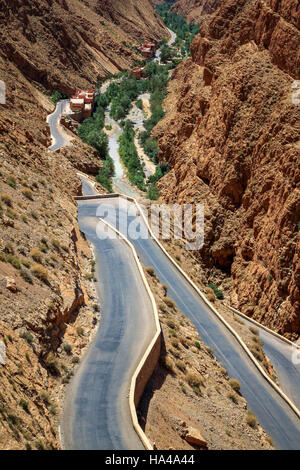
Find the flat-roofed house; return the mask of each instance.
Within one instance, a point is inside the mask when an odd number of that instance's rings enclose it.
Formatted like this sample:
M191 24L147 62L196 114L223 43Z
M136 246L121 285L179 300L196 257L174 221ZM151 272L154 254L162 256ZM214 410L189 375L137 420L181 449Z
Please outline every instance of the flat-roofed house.
M91 117L93 111L95 100L95 90L83 90L77 89L75 95L71 97L70 104L70 108L72 112L70 117L80 122L84 119Z
M143 78L143 75L144 67L139 66L132 69L131 73L131 77L137 77L135 78L139 79Z
M155 53L157 47L155 43L147 40L139 47L139 50L145 58L152 58Z
M77 112L83 110L84 106L84 98L72 97L70 101L70 107L72 111Z

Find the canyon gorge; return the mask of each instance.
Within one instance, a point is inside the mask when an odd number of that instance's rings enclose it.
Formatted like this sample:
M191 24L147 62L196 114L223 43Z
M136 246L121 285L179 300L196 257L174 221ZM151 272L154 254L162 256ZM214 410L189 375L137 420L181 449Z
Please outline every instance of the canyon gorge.
M300 291L299 238L300 202L299 185L299 107L292 103L293 82L299 78L300 68L299 41L299 5L291 1L273 2L228 0L216 9L216 2L204 2L207 12L214 11L203 18L199 33L192 43L191 58L178 66L169 85L169 92L165 102L166 116L154 129L161 151L161 158L167 161L171 168L171 172L159 182L162 199L170 203L205 202L205 244L198 259L212 271L217 268L232 279L229 295L231 304L248 315L292 339L298 339L300 328ZM191 3L178 1L176 8L188 13Z
M163 111L149 131L150 144L157 142L158 161L152 160L152 166L164 170L156 179L158 204L205 204L205 243L201 250L188 254L179 243L168 242L165 246L187 272L193 272L193 280L226 317L228 304L294 342L300 337L300 107L294 93L300 86L300 4L295 0L183 0L165 2L154 0L0 0L0 80L6 84L6 100L0 109L0 449L61 449L59 426L66 386L95 336L102 315L94 286L98 281L93 250L78 225L78 208L74 197L83 194L78 171L88 175L100 194L108 193L107 186L95 182L105 164L103 155L74 132L67 131L71 144L54 152L50 152L51 138L47 117L55 110L54 93L69 97L78 89L95 89L99 95L106 81L131 81L130 69L145 65L138 47L146 40L165 46L171 35L154 6L169 3L171 12L183 16L190 25L199 24L199 31L192 40L191 53L178 57L180 46L176 50L174 61L167 60L161 76L168 84L162 103ZM203 412L202 419L207 423L208 443L211 448L247 448L249 434L252 448L273 448L272 441L261 427L250 428L246 423L247 402L238 392L233 400L227 372L198 335L194 326L166 296L167 289L149 268L144 271L157 300L167 352L174 355L172 362L184 360L197 373L206 374L213 398L217 403L219 387L223 392L222 400L214 410L223 434L218 435ZM154 399L154 413L144 425L154 442L163 422L164 434L157 440L160 447L168 446L168 432L183 425L172 416L173 409L181 417L180 399L189 400L184 391L185 369L173 374L160 359L157 376L151 379L151 386L158 387L162 400ZM151 121L154 90L145 90L139 110ZM163 419L163 400L168 400L168 393L176 398ZM241 323L237 326L246 335L248 347L253 346L253 335ZM269 360L262 354L262 362L271 378L275 374ZM199 394L190 399L191 412L196 416ZM224 427L223 410L227 405L226 418L236 443ZM110 137L115 130L103 120L103 131ZM141 409L147 418L149 404L144 396ZM139 187L138 193L144 201L150 194ZM175 446L182 444L181 436L173 432ZM212 401L207 393L202 405L209 408ZM211 285L219 288L224 298L217 298ZM148 80L151 86L159 81L154 73ZM103 115L111 110L109 101L103 108ZM160 382L162 375L166 381L165 389ZM125 124L120 118L120 135ZM193 447L185 442L183 447L189 450ZM131 137L137 144L138 134ZM160 64L160 56L152 59Z

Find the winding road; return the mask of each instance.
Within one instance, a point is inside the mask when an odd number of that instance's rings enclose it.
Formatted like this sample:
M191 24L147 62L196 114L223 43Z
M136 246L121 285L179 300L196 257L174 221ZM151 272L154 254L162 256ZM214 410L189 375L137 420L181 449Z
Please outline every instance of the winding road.
M48 150L54 151L58 150L69 144L70 138L64 130L60 123L60 118L70 100L62 100L57 103L55 111L47 117L47 123L49 124L52 141L52 145ZM116 125L116 132L110 141L117 141L120 136L119 130L120 126L111 118L107 116L107 120L111 119L112 122L108 122L107 124ZM171 38L168 43L170 47L175 41L177 36L174 32L167 28L170 34ZM101 87L101 93L105 93L111 83L118 80L110 80ZM160 62L160 50L158 50L154 60ZM114 142L111 145L113 154L116 147L116 143ZM117 184L116 188L121 191L124 189L124 185L122 183L120 188ZM138 193L131 193L132 197ZM116 181L120 179L120 177L116 175L117 180ZM130 189L130 184L128 190Z
M155 327L151 303L130 249L123 240L100 240L95 232L104 234L105 226L94 215L90 216L83 205L79 204L79 226L93 246L96 258L97 278L102 281L96 283L96 290L102 306L101 323L95 338L70 385L68 392L61 429L63 447L67 449L88 450L140 450L144 448L132 425L128 396L130 382L138 363L148 346L155 332ZM98 207L94 203L92 213Z
M128 214L128 210L119 207L117 199L78 201L78 218L80 227L93 246L96 259L97 277L96 290L102 306L101 325L94 340L71 383L67 396L61 428L63 446L67 449L96 449L131 450L144 448L133 428L129 409L128 394L131 377L153 333L151 305L128 247L123 240L100 240L96 233L103 235L104 226L96 214L99 205L107 214L106 220L121 230L118 222L127 220L139 223L145 236L148 231L142 219L133 214ZM263 377L237 341L165 255L155 241L148 236L135 240L131 240L143 264L153 266L160 282L169 285L168 295L177 303L178 307L193 323L205 343L212 348L217 358L224 366L230 375L240 381L242 393L261 424L272 438L278 449L300 449L300 420L283 399ZM299 406L300 398L300 371L290 363L290 347L263 330L260 337L265 341L264 350L276 368L282 389ZM120 126L106 113L106 123L114 127L109 139L110 155L115 163L114 187L120 192L132 197L139 196L124 179L124 172L118 152L118 139L122 132ZM83 195L95 195L95 190L86 178L81 177ZM116 221L109 211L109 207L114 207L117 215ZM175 41L176 36L171 32L170 46ZM161 61L159 52L155 60ZM106 84L101 91L105 92Z
M69 145L71 139L60 124L60 119L69 101L70 100L60 100L57 104L55 111L47 117L47 121L49 125L52 141L52 145L49 149L50 151L54 151L58 150L63 147Z
M115 168L115 174L112 179L113 185L117 192L119 192L138 199L141 195L124 179L124 169L120 159L119 150L119 139L122 133L122 129L118 123L110 116L109 112L106 112L105 121L105 125L111 125L114 131L109 136L109 153L114 162ZM144 130L143 123L144 119L142 110L134 123L134 128L137 130ZM147 161L144 161L145 165L145 172L147 178L156 171ZM171 37L167 44L170 46L176 41L177 36L172 30L168 29ZM101 89L101 93L105 93L108 87L111 82L107 82ZM160 63L160 50L158 50L154 60ZM146 94L140 96L136 99L142 99ZM131 111L128 116L129 120L131 117ZM137 107L137 111L139 111Z
M176 40L177 36L173 31L168 28L167 28L170 34L171 38L168 42L167 44L170 46L172 46ZM159 49L155 56L155 58L154 60L159 63L161 62L161 58L160 60L161 54L161 50Z
M263 348L264 352L271 361L277 374L280 387L283 391L292 401L296 405L299 410L300 408L300 362L297 364L292 361L292 357L296 350L295 347L285 342L285 341L274 335L250 320L246 320L244 316L240 319L248 326L254 326L259 329L259 337L264 341ZM300 357L300 350L297 356Z
M179 308L193 323L205 343L212 348L218 360L223 363L229 374L240 381L241 391L249 406L273 440L278 449L300 449L300 420L287 404L261 375L240 345L223 324L213 313L161 250L154 240L149 237L143 237L137 240L131 240L143 264L153 266L161 282L169 286L168 294L177 304ZM111 388L109 384L113 383L114 366L115 362L110 363L112 373L99 362L98 353L102 341L99 336L99 344L93 346L89 351L88 359L82 367L83 372L77 375L72 390L73 420L70 424L69 418L65 419L65 429L69 429L68 434L75 436L66 444L67 448L90 448L107 449L103 445L106 441L92 439L88 441L84 430L90 426L90 420L93 413L97 413L97 419L101 424L103 436L110 435L114 426L119 403L115 402L112 409L108 408L111 418L103 404L103 394L107 396L107 391L103 391L100 384L105 388L109 386L110 393L117 397L118 391ZM96 254L99 279L103 280L104 303L114 292L115 300L122 307L116 310L122 319L127 302L139 303L140 289L133 295L123 274L131 271L132 260L122 258L124 248L122 240L99 241L95 235L96 213L100 200L93 201L79 201L79 222L88 239L93 243ZM109 210L112 206L116 209L118 227L120 220L123 224L128 216L128 211L119 207L117 199L107 199L101 201L102 210L108 214L106 220L116 226L116 221ZM122 349L123 341L128 347L127 334L123 336L124 330L122 322L116 320L111 325L112 330L119 329L116 334L120 341L117 346ZM104 305L103 311L102 342L111 337L105 321L113 312ZM137 443L132 440L122 441L120 428L114 430L118 435L118 449L133 449ZM98 393L89 393L86 380L90 375L97 384ZM133 369L133 357L129 349L125 368ZM144 234L147 234L147 229L142 220L138 219ZM132 426L128 417L123 429L129 430ZM116 387L123 385L120 401L126 388L123 380ZM129 215L129 224L137 218L133 215ZM123 295L126 300L124 304L119 303ZM130 277L130 285L135 285ZM125 260L127 267L122 266ZM104 372L105 380L101 379ZM149 333L145 327L144 333Z

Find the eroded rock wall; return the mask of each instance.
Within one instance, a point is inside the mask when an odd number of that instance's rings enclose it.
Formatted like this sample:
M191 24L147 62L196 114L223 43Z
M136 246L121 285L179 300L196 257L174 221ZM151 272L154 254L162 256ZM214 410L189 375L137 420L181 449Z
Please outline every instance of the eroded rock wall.
M161 158L168 161L172 171L160 182L162 198L169 202L204 202L206 206L206 243L199 256L210 269L217 268L231 276L233 283L230 295L232 303L249 315L291 338L300 336L299 224L300 216L299 164L300 158L300 107L292 104L292 83L298 77L300 61L299 54L299 7L296 1L264 2L260 0L227 0L209 17L202 22L199 35L193 41L191 58L177 67L169 87L169 94L165 102L166 116L153 132L160 138Z

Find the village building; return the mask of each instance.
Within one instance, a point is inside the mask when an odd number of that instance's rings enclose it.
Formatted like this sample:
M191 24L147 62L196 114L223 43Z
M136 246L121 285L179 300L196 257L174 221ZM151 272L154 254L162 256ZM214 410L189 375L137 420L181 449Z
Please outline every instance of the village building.
M149 59L153 57L155 53L157 47L155 43L147 40L139 47L139 50L145 58Z
M132 69L131 73L131 77L137 77L135 78L139 79L143 78L144 74L143 76L144 67L139 66Z
M71 97L70 102L70 111L71 109L70 117L76 121L80 122L84 119L91 117L93 112L95 100L95 90L77 90L74 96Z

